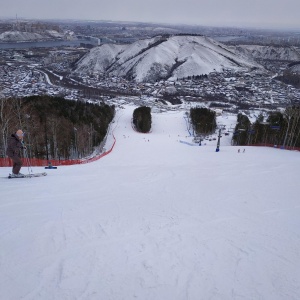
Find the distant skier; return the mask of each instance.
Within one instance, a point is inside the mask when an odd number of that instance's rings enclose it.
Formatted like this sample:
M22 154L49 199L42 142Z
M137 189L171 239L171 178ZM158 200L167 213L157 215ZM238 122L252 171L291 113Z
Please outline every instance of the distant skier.
M245 149L244 148L243 153L245 153Z
M238 153L240 153L240 149L238 149Z
M20 128L16 133L12 134L8 140L8 145L6 153L9 158L12 159L13 163L12 173L12 177L20 177L25 175L19 172L22 166L21 155L21 150L26 148L23 144L23 138L24 134L22 130Z

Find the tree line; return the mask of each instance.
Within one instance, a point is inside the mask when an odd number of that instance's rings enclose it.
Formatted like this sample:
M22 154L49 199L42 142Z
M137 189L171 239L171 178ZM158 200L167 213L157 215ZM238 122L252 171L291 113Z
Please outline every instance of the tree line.
M232 140L232 145L241 145L270 144L285 147L300 147L300 106L292 106L286 108L284 112L273 111L266 118L261 114L257 117L255 122L252 123L246 115L238 114L237 118L237 122Z
M40 96L30 96L32 97L18 98L0 99L0 157L5 157L8 137L18 129L22 129L25 133L24 140L27 146L30 157L45 159L70 159L81 158L89 155L94 151L94 147L99 146L105 137L110 123L114 117L115 107L104 104L97 104L80 101L71 101L60 97Z
M285 84L289 84L295 86L293 87L299 88L300 86L300 76L299 72L294 72L293 69L288 69L284 71L282 76L277 76L275 79L279 80L285 83Z
M191 122L195 132L198 134L202 134L207 135L212 133L215 132L216 128L216 113L212 110L211 110L207 108L198 107L194 108L190 108L190 116Z
M152 118L151 117L151 109L150 107L142 106L137 108L136 108L133 113L133 124L134 124L137 131L144 133L148 133L151 129Z

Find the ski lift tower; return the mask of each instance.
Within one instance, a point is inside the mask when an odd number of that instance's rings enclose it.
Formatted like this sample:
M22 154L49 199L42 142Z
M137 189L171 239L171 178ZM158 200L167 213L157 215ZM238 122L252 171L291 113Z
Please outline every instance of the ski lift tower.
M219 152L220 150L220 138L222 137L221 134L222 129L226 128L225 127L225 125L219 125L218 128L219 126L219 131L217 145L216 152Z

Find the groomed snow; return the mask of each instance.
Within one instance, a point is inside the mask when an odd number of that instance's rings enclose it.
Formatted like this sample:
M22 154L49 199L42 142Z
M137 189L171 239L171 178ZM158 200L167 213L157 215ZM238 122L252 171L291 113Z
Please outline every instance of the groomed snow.
M181 300L192 299L273 299L300 299L300 215L299 193L300 153L269 148L246 147L246 153L237 153L238 147L225 146L222 138L220 153L215 152L215 144L193 147L178 141L193 142L188 135L183 111L152 114L153 123L152 134L137 134L131 127L132 106L126 106L117 113L114 132L117 142L111 154L94 163L48 170L48 176L34 179L6 179L11 168L0 168L0 283L1 299L12 300L117 299ZM34 167L34 172L42 171L42 168Z

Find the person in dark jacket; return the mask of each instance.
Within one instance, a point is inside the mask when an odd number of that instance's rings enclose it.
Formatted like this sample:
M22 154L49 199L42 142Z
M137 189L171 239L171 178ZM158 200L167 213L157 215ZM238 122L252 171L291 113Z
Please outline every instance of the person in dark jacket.
M26 148L23 144L23 138L24 134L22 130L20 128L16 133L12 134L8 140L8 145L6 155L13 161L12 176L17 177L22 176L24 175L20 173L21 166L22 168L21 154L21 150Z

